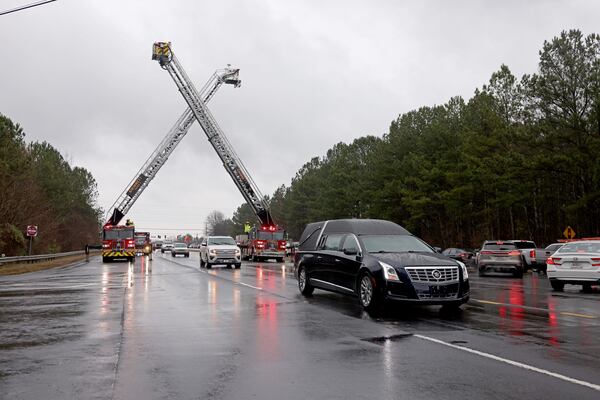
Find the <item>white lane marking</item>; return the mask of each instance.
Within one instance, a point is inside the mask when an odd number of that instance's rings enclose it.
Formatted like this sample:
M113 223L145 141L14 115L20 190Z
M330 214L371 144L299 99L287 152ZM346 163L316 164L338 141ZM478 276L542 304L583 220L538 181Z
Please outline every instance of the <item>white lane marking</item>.
M262 288L261 287L257 287L241 282L237 282L238 284L252 288L258 290L262 290Z
M549 376L572 383L590 388L597 391L600 391L600 385L595 384L585 381L580 380L550 371L501 357L462 346L457 345L430 337L418 334L414 334L413 336L425 340L429 341L449 347L467 352L497 361Z

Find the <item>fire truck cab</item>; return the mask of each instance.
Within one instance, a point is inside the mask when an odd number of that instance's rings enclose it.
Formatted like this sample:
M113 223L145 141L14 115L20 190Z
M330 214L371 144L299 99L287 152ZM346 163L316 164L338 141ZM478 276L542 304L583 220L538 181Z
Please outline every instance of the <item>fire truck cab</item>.
M246 234L236 236L236 240L242 252L242 258L248 260L259 261L269 259L274 259L278 262L283 262L285 255L286 248L285 231L277 226L273 225L265 225L258 227L254 227Z
M135 249L134 226L120 225L113 225L107 224L103 226L102 237L102 258L103 262L109 262L118 259L134 262L135 256Z

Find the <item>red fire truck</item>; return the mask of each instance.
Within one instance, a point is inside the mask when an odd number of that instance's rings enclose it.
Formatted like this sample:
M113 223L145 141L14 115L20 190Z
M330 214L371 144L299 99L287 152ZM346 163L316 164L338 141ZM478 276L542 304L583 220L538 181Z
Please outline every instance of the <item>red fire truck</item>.
M134 235L135 243L136 255L144 255L149 256L150 261L152 258L153 246L150 237L150 232L141 232L137 231L139 232L135 232L135 237Z
M264 225L259 227L254 226L247 234L236 236L236 241L241 250L243 259L257 261L269 259L275 259L278 263L284 260L286 248L285 231L279 227L274 225Z
M133 225L111 225L107 223L103 226L102 249L102 258L103 262L109 262L118 259L129 261L134 261L136 249L135 248L135 229Z

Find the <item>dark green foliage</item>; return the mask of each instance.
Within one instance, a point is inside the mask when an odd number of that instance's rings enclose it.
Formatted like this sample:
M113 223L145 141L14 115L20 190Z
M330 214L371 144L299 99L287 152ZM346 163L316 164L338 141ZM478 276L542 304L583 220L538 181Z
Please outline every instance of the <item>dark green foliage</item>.
M83 249L84 245L97 242L99 229L99 211L95 204L97 192L95 180L87 170L79 167L72 168L59 152L46 142L25 144L23 130L6 117L0 114L0 252L9 255L25 254L29 239L24 235L27 224L38 225L39 232L33 243L33 253L42 253Z
M517 80L505 64L492 75L490 80L467 101L457 97L442 105L421 108L401 115L391 123L389 132L381 138L369 136L358 139L350 144L338 143L325 156L312 158L296 174L289 187L279 187L272 199L273 214L293 238L298 238L305 224L317 220L358 216L394 220L436 246L478 247L484 239L532 238L541 245L558 239L567 225L573 226L579 237L600 235L600 36L593 34L585 37L577 30L562 33L542 47L538 73Z

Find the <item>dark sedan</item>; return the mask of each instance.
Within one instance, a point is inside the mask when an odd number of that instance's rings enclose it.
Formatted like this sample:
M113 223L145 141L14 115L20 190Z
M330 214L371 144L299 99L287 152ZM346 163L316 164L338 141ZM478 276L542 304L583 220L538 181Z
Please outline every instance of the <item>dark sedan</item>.
M459 248L447 248L441 253L444 255L457 260L461 261L465 263L469 262L472 258L473 257L473 253L469 251Z
M409 303L434 304L457 307L469 300L468 272L464 264L440 254L427 244L400 226L392 222L381 220L358 219L332 220L308 224L304 231L294 260L300 293L306 296L311 295L315 288L358 296L363 307L368 310L375 310L387 300Z

